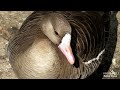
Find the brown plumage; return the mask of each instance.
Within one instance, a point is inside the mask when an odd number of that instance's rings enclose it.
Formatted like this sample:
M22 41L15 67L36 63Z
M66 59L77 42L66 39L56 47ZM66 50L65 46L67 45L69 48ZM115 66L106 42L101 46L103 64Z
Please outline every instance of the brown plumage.
M105 28L103 18L100 14L96 12L92 12L68 11L38 11L40 12L35 12L30 15L25 21L18 32L10 42L8 47L9 59L13 68L13 69L19 78L50 78L55 79L60 78L64 79L85 78L92 74L99 66L101 62L102 58L102 54L104 53L105 42ZM65 55L63 50L63 54L58 47L61 43L66 33L71 35L70 45L72 49L72 54L74 55L75 61L74 65L70 65L74 63L71 61L69 65L68 61Z

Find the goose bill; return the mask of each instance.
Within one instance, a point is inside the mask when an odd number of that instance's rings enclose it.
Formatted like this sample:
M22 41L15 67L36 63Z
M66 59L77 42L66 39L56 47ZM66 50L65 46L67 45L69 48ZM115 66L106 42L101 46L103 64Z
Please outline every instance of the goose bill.
M70 47L71 35L70 34L66 34L63 38L62 41L58 47L62 52L65 56L70 64L74 64L75 61L74 56L72 52L71 45Z

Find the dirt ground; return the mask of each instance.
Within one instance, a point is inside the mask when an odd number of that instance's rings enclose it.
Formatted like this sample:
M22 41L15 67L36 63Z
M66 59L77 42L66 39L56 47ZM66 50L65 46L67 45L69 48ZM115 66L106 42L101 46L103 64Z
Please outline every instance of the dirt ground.
M13 34L15 31L15 30L19 29L23 22L26 18L26 17L32 13L32 11L0 11L0 79L17 79L17 78L14 73L10 65L9 60L7 55L7 51L6 51L9 40L9 39ZM112 14L111 19L112 17L111 23L110 36L107 46L107 50L108 54L107 54L106 58L109 62L109 58L113 58L111 59L112 61L110 67L107 72L104 73L104 75L103 79L120 79L120 11L118 11L117 14L115 13Z
M14 73L11 67L7 56L7 52L6 50L9 40L9 39L13 33L14 33L12 29L19 29L23 22L26 18L26 17L32 13L32 11L0 11L0 79L17 79L17 78ZM7 31L9 32L6 32Z

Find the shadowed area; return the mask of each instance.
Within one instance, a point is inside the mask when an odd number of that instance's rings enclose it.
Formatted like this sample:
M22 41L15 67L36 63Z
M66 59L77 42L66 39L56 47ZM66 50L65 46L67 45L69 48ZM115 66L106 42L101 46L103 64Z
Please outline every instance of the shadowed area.
M109 29L109 35L108 42L105 44L107 44L105 49L106 49L105 53L103 57L103 60L101 64L97 70L89 77L86 79L100 79L105 78L103 76L105 71L106 73L109 69L112 63L113 56L115 51L117 40L117 30L118 22L116 16L117 12L113 11L115 12L111 12L110 19L110 27L106 27ZM105 34L108 36L108 33Z

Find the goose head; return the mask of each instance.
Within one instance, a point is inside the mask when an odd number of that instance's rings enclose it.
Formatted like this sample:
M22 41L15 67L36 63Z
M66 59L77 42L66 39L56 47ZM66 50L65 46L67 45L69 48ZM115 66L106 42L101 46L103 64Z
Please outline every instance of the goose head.
M56 45L57 45L57 46L65 56L70 64L74 64L75 61L74 56L72 52L72 50L70 45L71 39L71 27L68 21L67 21L63 15L56 13L52 13L44 16L42 21L42 25L41 25L43 33Z

